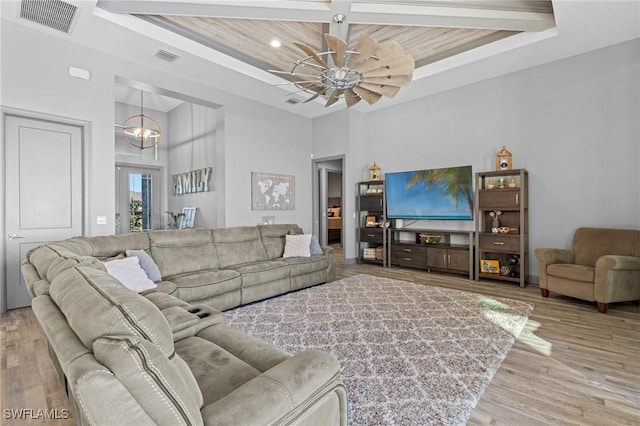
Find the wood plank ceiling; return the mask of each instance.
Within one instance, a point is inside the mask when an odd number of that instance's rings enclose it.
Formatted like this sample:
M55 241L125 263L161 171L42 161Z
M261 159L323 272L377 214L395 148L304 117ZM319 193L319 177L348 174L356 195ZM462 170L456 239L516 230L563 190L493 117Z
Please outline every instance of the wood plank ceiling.
M397 41L407 54L412 55L418 68L474 48L527 31L541 31L555 26L551 0L405 0L398 1L372 0L298 0L228 1L169 2L148 0L143 2L119 2L115 0L100 0L97 6L115 13L128 13L150 22L266 71L271 69L290 71L295 62L307 56L292 43L301 42L310 46L318 52L327 51L323 34L332 33L352 43L362 34L368 34L381 44L391 40ZM337 24L333 18L337 13L345 16L344 22ZM269 45L272 40L280 41L282 47L274 48Z

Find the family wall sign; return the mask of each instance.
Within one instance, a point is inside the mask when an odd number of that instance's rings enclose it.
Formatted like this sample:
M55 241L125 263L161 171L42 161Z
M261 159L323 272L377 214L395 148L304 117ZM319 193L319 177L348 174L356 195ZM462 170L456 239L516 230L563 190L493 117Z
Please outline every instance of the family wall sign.
M207 167L172 175L172 191L173 195L181 195L202 192L206 192L210 191L210 183L209 183L212 172L212 167Z

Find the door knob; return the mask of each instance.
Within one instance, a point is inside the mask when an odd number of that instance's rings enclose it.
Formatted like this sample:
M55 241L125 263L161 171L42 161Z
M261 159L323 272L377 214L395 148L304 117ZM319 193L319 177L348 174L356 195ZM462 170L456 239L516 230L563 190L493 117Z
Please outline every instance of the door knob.
M12 233L13 234L8 234L8 238L13 240L14 239L21 239L25 238L25 236Z

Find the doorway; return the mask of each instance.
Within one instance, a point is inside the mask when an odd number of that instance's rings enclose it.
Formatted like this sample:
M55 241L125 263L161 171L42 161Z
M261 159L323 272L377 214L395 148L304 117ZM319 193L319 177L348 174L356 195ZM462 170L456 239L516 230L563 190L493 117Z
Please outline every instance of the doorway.
M43 244L81 235L84 231L84 203L83 138L84 128L79 125L37 118L6 114L4 118L5 130L5 205L5 281L6 309L12 309L30 305L31 301L21 273L21 262L29 250Z
M344 184L343 166L344 162L344 155L313 160L313 218L314 228L313 232L317 234L321 245L332 245L338 248L337 253L342 253L342 246L344 242L345 215Z
M116 164L116 198L115 202L116 210L115 226L117 235L132 232L144 232L149 230L162 228L162 192L161 169L132 165Z

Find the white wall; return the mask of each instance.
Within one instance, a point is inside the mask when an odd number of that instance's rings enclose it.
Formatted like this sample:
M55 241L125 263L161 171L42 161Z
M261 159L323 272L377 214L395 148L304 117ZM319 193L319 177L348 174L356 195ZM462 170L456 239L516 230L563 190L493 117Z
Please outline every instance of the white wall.
M225 120L227 141L225 145L226 191L227 191L226 208L227 226L250 225L261 223L262 216L275 216L275 224L297 223L305 230L311 230L311 120L252 102L239 101L233 105L225 105ZM251 210L251 171L295 176L295 210Z
M168 205L168 210L175 212L181 212L184 207L197 207L194 226L200 228L219 228L217 203L224 203L224 198L220 198L217 189L219 185L215 178L215 172L225 160L217 157L217 110L208 107L186 102L169 112L169 134L166 143L169 149L168 158L169 164L166 178ZM207 167L212 167L212 174L209 180L210 191L176 195L172 194L172 175L183 173Z
M385 172L472 164L474 172L494 170L495 154L504 144L513 155L514 168L528 168L530 180L530 275L538 275L533 249L537 247L569 247L575 228L582 226L640 228L640 169L638 165L640 138L639 120L640 114L640 41L636 40L435 95L392 108L365 115L366 147L361 154L366 163L377 161Z

